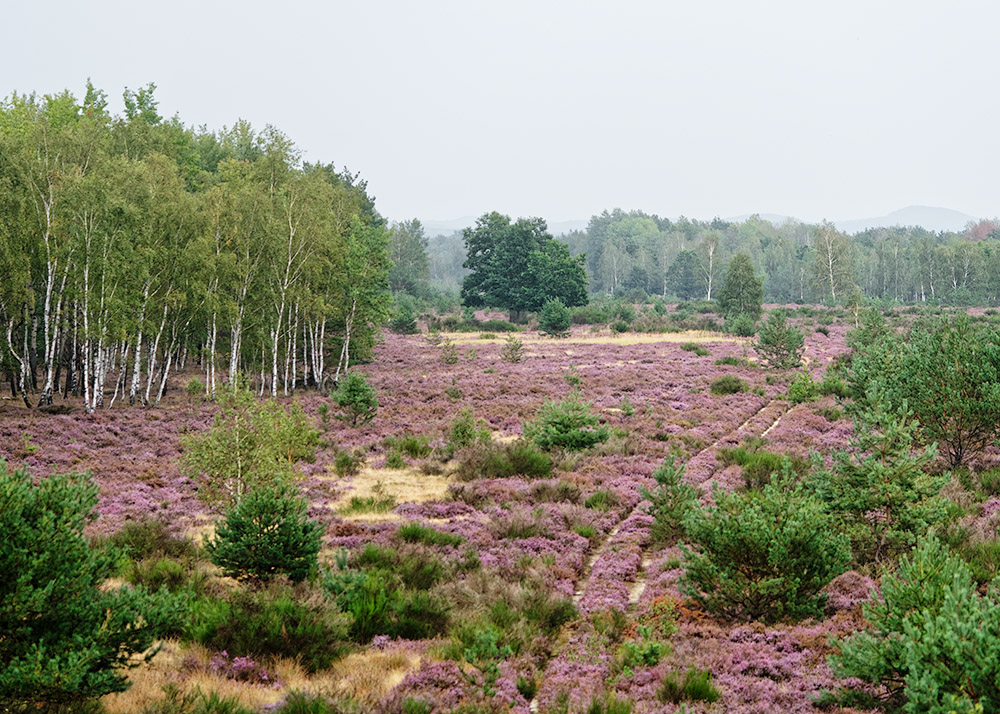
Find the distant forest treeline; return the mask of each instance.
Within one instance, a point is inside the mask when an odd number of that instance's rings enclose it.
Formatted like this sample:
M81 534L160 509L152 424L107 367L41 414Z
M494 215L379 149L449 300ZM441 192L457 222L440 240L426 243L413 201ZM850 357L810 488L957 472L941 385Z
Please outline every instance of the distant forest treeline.
M124 116L110 115L105 94L89 84L82 102L68 92L55 95L15 95L0 102L0 369L27 403L50 404L55 391L83 395L89 411L105 405L105 399L152 404L160 399L170 372L191 357L203 364L207 394L213 395L217 382L249 374L260 393L288 392L297 384L321 385L327 372L339 373L354 357L370 349L389 312L389 229L357 175L328 164L303 163L293 142L272 126L258 133L243 121L221 131L195 130L158 114L153 85L125 94ZM327 353L332 353L337 368L323 364Z
M1000 304L1000 221L981 221L960 233L936 233L917 227L873 228L849 237L829 224L813 225L793 222L777 225L754 216L742 222L679 220L673 221L638 211L615 210L592 217L586 230L572 232L560 237L575 255L585 253L591 292L637 299L657 295L682 299L714 297L724 279L729 260L738 252L748 253L763 282L767 302L838 302L860 292L868 298L897 302L940 302L959 305ZM461 282L464 250L461 234L428 239L431 284L454 290Z

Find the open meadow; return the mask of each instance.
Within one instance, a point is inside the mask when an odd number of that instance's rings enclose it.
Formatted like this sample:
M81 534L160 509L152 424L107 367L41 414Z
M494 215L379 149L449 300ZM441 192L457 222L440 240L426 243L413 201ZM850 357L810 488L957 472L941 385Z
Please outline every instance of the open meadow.
M825 586L822 613L800 620L736 622L710 614L677 589L684 556L675 539L657 538L648 494L658 486L653 473L666 461L684 465L683 478L707 505L722 491L745 490L750 480L731 452L741 445L785 455L799 466L811 457L822 463L849 442L852 423L831 393L793 404L788 389L799 372L768 369L758 363L750 340L713 332L617 334L577 324L562 340L524 332L520 362L504 360L505 335L469 333L386 334L371 363L356 367L375 389L380 404L374 420L354 427L331 416L328 398L311 390L294 398L321 435L313 460L295 465L310 517L324 526L320 561L329 581L378 572L395 574L377 596L398 599L392 618L375 602L354 608L344 641L309 641L283 653L222 651L225 639L180 629L151 663L131 670L132 689L102 699L107 712L163 711L165 696L181 701L185 692L215 692L252 709L278 706L293 692L326 697L354 711L415 712L488 711L613 711L618 702L631 701L636 711L811 712L818 692L838 686L827 662L831 635L843 636L860 627L875 571L846 570ZM37 475L89 471L101 488L96 518L87 533L98 538L160 522L159 540L202 545L218 516L197 498L197 484L179 465L185 438L210 428L216 407L182 388L189 375L179 374L158 409L120 407L87 415L78 405L54 414L28 410L9 400L0 405L0 457ZM207 562L202 549L149 547L121 576L134 582L187 586L204 602L230 597L240 586ZM572 398L589 405L607 438L586 449L532 450L521 434L544 404ZM804 361L814 383L822 383L829 364L845 354L849 318L820 309L802 309L791 322L805 333ZM455 426L463 412L478 437L456 445ZM298 601L322 599L323 585L296 584ZM719 394L712 384L724 376L743 380L739 392ZM701 695L683 679L691 673L707 675Z

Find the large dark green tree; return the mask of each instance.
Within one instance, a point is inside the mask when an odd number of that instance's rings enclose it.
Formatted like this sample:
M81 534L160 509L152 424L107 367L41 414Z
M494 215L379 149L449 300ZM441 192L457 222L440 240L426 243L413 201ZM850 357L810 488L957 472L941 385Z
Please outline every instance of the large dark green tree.
M566 245L557 241L548 233L545 221L539 218L522 218L514 222L507 216L495 212L479 217L475 227L462 231L468 254L464 266L472 272L464 278L461 293L463 301L469 307L491 306L509 310L512 320L518 320L525 313L539 310L546 301L557 298L566 306L582 305L587 303L587 282L583 256L572 257Z
M733 258L729 265L724 288L718 293L718 302L721 314L728 319L735 318L741 315L745 316L755 321L760 318L764 293L762 282L757 276L749 256L745 253L738 253Z

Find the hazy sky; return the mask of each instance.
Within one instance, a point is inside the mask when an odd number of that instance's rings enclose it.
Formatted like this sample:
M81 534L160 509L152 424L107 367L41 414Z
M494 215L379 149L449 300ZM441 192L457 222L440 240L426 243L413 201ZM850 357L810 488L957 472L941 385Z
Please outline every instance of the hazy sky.
M949 1L707 1L549 2L542 0L350 2L135 2L49 0L5 4L0 49L0 93L71 90L81 97L87 77L111 96L118 112L122 89L156 82L161 113L215 129L244 117L259 129L271 122L295 140L309 160L331 161L362 173L382 213L391 219L445 219L497 210L516 216L539 215L551 220L584 219L606 208L639 208L662 215L707 218L756 212L789 214L808 220L878 216L910 204L945 206L977 216L999 215L1000 61L996 46L1000 3Z

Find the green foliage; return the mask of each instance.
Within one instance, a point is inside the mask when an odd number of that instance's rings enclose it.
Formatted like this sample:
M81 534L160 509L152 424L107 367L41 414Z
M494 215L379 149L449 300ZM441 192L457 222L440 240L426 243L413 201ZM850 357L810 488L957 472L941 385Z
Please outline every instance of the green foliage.
M199 483L198 496L207 503L230 505L255 486L292 481L297 474L294 467L297 462L314 460L320 433L310 425L301 407L295 403L287 410L273 399L262 402L247 390L223 391L218 400L219 408L212 425L207 431L182 438L184 450L181 460L182 469Z
M626 697L619 698L614 692L602 697L594 697L586 710L586 714L632 714L634 703Z
M539 328L543 333L555 337L563 337L568 335L572 323L570 311L557 297L545 302L538 316Z
M242 706L236 698L224 697L213 691L206 694L197 686L194 691L185 692L177 685L172 682L163 686L164 695L162 699L152 703L143 708L141 714L253 714L252 710Z
M553 466L551 458L532 443L522 439L505 444L481 441L464 450L461 455L461 461L456 472L457 479L465 481L480 478L509 478L515 476L524 476L530 478L547 478L551 473Z
M745 443L738 447L720 449L717 456L718 460L725 465L736 464L741 467L743 479L747 489L758 489L771 482L773 477L778 474L787 474L802 475L807 471L809 464L804 460L786 455L768 451L761 448L761 444Z
M197 555L197 548L191 540L175 535L166 523L155 519L144 519L125 522L119 531L106 538L96 541L97 545L107 548L120 549L129 559L137 560L160 556L166 556L176 558L189 558Z
M608 511L612 507L618 504L618 498L612 492L605 490L597 490L584 501L584 506L589 509L601 511Z
M390 320L389 327L392 332L405 335L418 334L419 330L415 314L408 305L400 305Z
M420 552L400 553L391 549L370 545L354 560L352 568L341 567L336 571L327 571L322 578L323 588L353 620L350 629L350 638L359 643L368 643L376 634L411 639L423 639L444 631L447 625L449 606L443 599L426 591L446 576L441 562L433 556Z
M385 460L385 468L390 469L402 469L406 467L407 463L402 454L398 450L392 449L387 452Z
M937 443L951 466L958 466L967 458L980 452L1000 435L1000 333L993 326L971 322L965 315L918 325L905 337L872 329L873 341L866 348L858 337L859 348L852 357L850 379L856 399L873 403L877 401L894 411L909 409L919 425L921 440L924 444Z
M461 293L464 304L470 306L495 306L510 310L513 322L520 313L538 311L547 300L558 298L566 306L584 305L587 301L587 278L583 265L585 258L571 256L566 244L555 240L547 231L545 222L540 218L520 219L513 224L507 216L495 212L479 217L475 227L464 229L463 235L466 246L466 259L463 266L471 271L463 280Z
M913 713L983 712L1000 710L1000 692L996 685L1000 678L1000 603L995 585L984 595L975 590L968 567L933 538L922 538L910 557L903 557L897 570L883 575L880 595L864 605L864 615L869 626L836 643L840 652L830 658L831 667L839 677L853 677L876 686L882 708Z
M922 450L916 450L917 426L908 415L892 414L877 406L856 412L853 437L849 450L835 452L831 469L817 468L812 477L813 487L851 540L855 560L860 563L879 562L894 558L912 547L918 537L944 522L947 503L938 494L949 480L949 475L929 474L929 468L936 458L936 448L932 445Z
M392 510L396 504L396 499L393 495L386 493L383 482L379 481L372 487L370 496L352 496L348 505L340 510L340 514L375 513L384 513Z
M691 352L698 356L707 356L710 352L702 346L698 344L690 342L681 344L680 348L681 350Z
M691 511L682 525L695 550L682 546L685 557L685 572L679 587L707 611L725 619L775 621L796 619L821 614L825 598L818 593L828 582L843 571L851 555L846 537L833 535L835 528L820 503L786 480L781 483L768 483L759 491L728 494L718 489L714 491L715 506Z
M768 366L779 369L792 369L798 367L802 361L802 354L804 350L804 337L800 331L788 324L784 310L775 310L769 314L767 318L758 331L757 341L754 345L755 350Z
M565 399L559 402L549 401L540 408L534 420L523 423L523 433L526 439L531 440L543 449L563 448L569 450L583 450L608 439L609 433L605 427L599 425L599 418L592 412L590 404L583 401L579 392L574 391Z
M651 504L647 511L655 519L651 530L654 541L659 543L670 544L683 533L682 525L690 510L696 507L698 502L698 491L692 486L683 482L684 464L678 462L677 457L667 459L654 471L653 476L659 486L651 492L640 486L640 496Z
M724 326L725 331L730 334L740 337L753 337L757 332L757 328L756 321L749 316L743 314L739 314L734 317L726 319Z
M458 364L457 363L459 359L457 347L451 339L445 338L442 343L439 355L439 359L443 364L450 365Z
M338 607L304 584L294 587L274 581L265 588L255 590L242 588L232 591L226 600L203 598L194 602L188 634L190 638L215 651L225 650L232 656L250 656L261 657L278 656L298 659L307 671L314 672L325 668L347 652L346 642L351 621Z
M37 486L27 470L8 471L6 462L0 460L0 574L0 662L0 700L32 707L80 701L127 689L129 683L123 671L141 661L149 661L157 652L152 643L176 624L185 606L185 598L161 592L154 594L141 587L105 590L103 582L117 571L123 553L113 548L92 548L82 534L97 502L98 486L83 475L59 475L41 479Z
M345 477L353 476L359 473L364 461L363 456L357 453L353 453L345 450L337 453L334 459L334 468L338 476Z
M451 423L448 434L448 451L452 453L476 443L486 443L490 441L490 432L488 426L484 420L476 419L471 408L467 406L462 408Z
M667 273L667 283L671 292L680 300L690 300L704 294L705 290L704 280L702 278L702 265L696 253L691 250L681 250L669 267Z
M746 362L737 357L729 356L725 356L716 360L715 364L720 366L724 365L729 366L742 366L746 364Z
M308 502L298 496L296 489L287 485L279 484L254 488L231 508L216 529L216 536L206 545L211 561L222 569L224 574L242 580L267 581L281 574L287 575L293 582L304 580L316 568L323 527L307 518Z
M522 341L513 335L509 335L505 340L505 344L501 350L500 355L501 360L510 363L519 363L523 361L525 357L525 353Z
M746 392L750 386L742 379L734 375L725 375L713 380L710 384L710 393L717 395L723 395Z
M689 667L682 677L677 670L671 670L665 676L656 695L661 702L677 704L683 701L704 701L712 704L719 699L721 694L712 682L712 676L711 672L693 667Z
M816 400L819 396L819 386L812 379L808 371L803 369L796 377L789 386L788 393L789 400L793 405Z
M443 532L431 527L414 522L410 522L399 527L397 534L403 541L411 543L422 543L427 545L456 546L463 542L463 538L457 535Z
M743 318L752 325L760 318L764 293L762 281L756 275L751 261L748 255L742 252L736 254L730 262L724 286L717 297L720 314L726 318L727 327L733 321ZM735 334L742 335L734 329L730 329Z
M364 375L352 372L347 374L338 386L335 392L331 394L331 398L342 413L338 418L345 421L349 421L353 426L370 422L375 417L378 407L378 399L374 388L367 381Z

